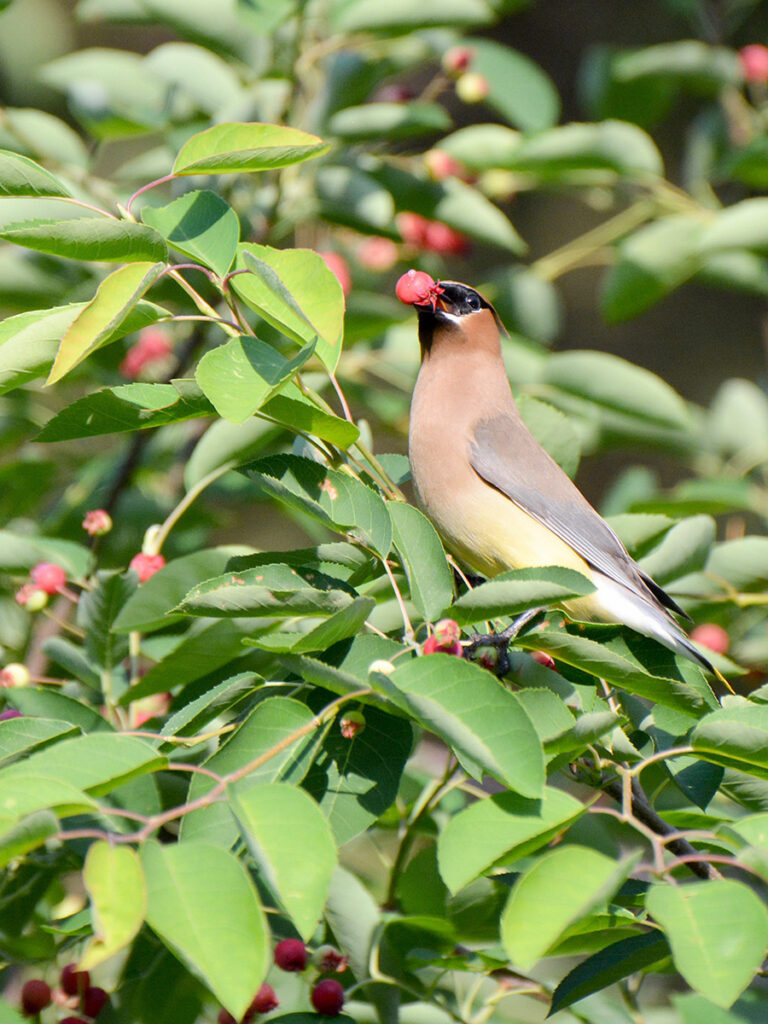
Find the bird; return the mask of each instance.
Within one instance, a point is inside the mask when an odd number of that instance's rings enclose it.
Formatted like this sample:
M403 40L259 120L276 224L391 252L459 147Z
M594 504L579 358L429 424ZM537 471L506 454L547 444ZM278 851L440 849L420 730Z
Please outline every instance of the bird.
M595 585L592 594L563 602L565 612L575 620L621 623L695 662L725 682L722 676L692 643L673 616L690 617L632 558L619 538L527 428L516 405L502 359L501 339L504 329L494 308L477 290L457 281L435 281L425 272L410 270L398 280L397 297L417 310L421 363L411 402L408 444L412 478L417 499L452 554L473 572L489 578L507 570L556 565L578 570Z

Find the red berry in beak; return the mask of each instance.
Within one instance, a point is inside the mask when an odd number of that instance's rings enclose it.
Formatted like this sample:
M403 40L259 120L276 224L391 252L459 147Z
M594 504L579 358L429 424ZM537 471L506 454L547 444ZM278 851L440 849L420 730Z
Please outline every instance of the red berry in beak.
M403 303L411 305L432 305L433 311L436 307L437 298L443 291L438 282L434 281L429 274L411 269L401 276L396 285L396 295Z

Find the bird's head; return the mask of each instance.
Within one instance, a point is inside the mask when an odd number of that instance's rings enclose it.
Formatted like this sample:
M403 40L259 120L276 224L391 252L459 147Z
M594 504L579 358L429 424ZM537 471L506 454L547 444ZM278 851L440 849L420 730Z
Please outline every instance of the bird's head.
M498 348L501 325L493 307L480 293L463 283L451 281L434 281L425 273L411 270L401 277L397 285L397 295L402 301L415 307L419 318L419 339L424 352L429 353L434 345L442 340L463 340L479 347L486 347L489 343Z

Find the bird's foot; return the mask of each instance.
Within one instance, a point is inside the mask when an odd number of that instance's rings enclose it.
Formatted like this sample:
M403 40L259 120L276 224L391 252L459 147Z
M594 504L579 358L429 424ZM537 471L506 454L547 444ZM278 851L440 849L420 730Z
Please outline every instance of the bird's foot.
M477 660L501 679L510 669L509 656L509 645L520 633L524 628L540 615L544 613L544 609L534 608L521 613L506 629L499 633L476 634L463 644L464 650L464 657L470 660L475 660L475 656L480 652Z

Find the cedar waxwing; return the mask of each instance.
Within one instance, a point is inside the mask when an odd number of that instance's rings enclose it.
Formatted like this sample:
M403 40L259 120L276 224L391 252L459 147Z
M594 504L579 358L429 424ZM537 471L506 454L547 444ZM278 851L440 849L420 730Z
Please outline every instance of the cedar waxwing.
M709 661L694 647L670 613L686 614L631 558L622 542L525 426L513 398L502 359L500 321L493 307L471 287L452 281L435 282L425 273L410 271L398 281L398 298L417 307L422 361L412 398L409 434L409 457L417 498L453 555L484 577L517 568L558 565L578 570L595 584L595 593L563 603L564 611L577 620L622 623L715 672Z

